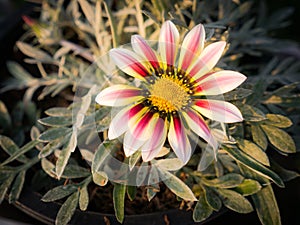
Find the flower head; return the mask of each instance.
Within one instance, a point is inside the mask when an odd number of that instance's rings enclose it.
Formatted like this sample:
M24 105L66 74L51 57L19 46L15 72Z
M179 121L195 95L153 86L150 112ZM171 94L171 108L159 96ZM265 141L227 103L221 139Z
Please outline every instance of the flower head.
M175 25L170 21L166 21L161 28L157 52L153 50L141 36L137 35L132 36L131 44L134 51L122 48L115 48L110 51L110 56L121 71L140 81L138 86L134 86L122 84L112 86L105 89L97 95L96 100L100 105L113 106L125 106L122 110L118 112L111 122L108 133L109 139L114 139L124 134L124 150L126 157L141 149L143 161L148 161L157 156L167 139L175 154L185 163L191 158L192 148L188 135L192 132L199 136L216 150L218 143L214 138L206 122L205 118L225 123L239 122L243 120L242 116L238 108L231 103L219 100L208 99L208 96L213 96L225 93L237 87L247 78L243 75L234 71L224 70L213 72L212 71L223 53L226 43L222 41L216 42L204 47L205 41L205 31L203 25L199 24L186 34L179 50L179 33Z

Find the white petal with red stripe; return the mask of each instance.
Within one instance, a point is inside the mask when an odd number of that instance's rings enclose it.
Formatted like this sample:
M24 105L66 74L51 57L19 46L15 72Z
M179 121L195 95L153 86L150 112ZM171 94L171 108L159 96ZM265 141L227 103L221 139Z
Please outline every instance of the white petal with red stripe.
M179 40L179 33L176 27L172 22L168 20L164 23L163 24L160 32L159 41L159 50L162 61L165 68L164 68L165 70L167 65L174 65L175 61L177 48Z
M144 58L145 59L150 62L150 63L154 69L158 69L159 67L159 62L155 52L153 50L148 44L141 36L137 35L133 35L131 38L131 42L133 50L138 54L142 55Z
M171 117L170 125L168 135L168 140L173 150L179 159L185 164L187 163L191 156L192 151L191 146L189 140L185 131L184 125L179 117Z
M202 117L198 113L191 109L192 110L190 110L186 112L182 112L183 116L185 119L188 125L188 127L200 137L202 138L215 149L217 149L218 145L218 144L212 135L210 130L209 128Z
M206 117L210 119L215 120L221 122L228 123L241 122L243 119L242 115L240 111L237 107L232 104L228 102L216 100L210 100L202 99L204 100L199 100L194 103L196 104L192 107Z
M209 45L205 48L204 49L200 55L198 60L195 61L192 66L191 65L187 71L188 75L189 74L196 80L207 73L214 68L217 63L222 55L223 52L227 42L221 41L218 42L216 42Z
M119 68L121 70L127 74L133 77L137 78L141 80L145 80L144 77L148 75L149 75L150 72L148 62L140 56L136 54L136 53L126 49L116 48L109 51L110 56L114 62Z
M101 105L112 106L123 106L140 100L144 98L141 94L141 89L132 86L126 85L115 85L110 87L109 87L100 92L96 97L95 101L99 104Z
M144 162L150 161L157 156L160 152L165 142L167 133L167 121L163 120L162 118L158 118L155 125L150 138L142 147L141 149L142 153L142 158Z
M183 69L185 72L194 60L201 52L203 50L205 38L205 32L204 28L202 24L200 24L196 26L185 36L181 46L179 59L178 64L178 68Z
M198 80L198 87L196 90L196 96L197 94L206 95L216 95L225 93L230 91L234 89L244 82L246 80L246 76L238 72L228 70L224 70L211 74L203 79Z

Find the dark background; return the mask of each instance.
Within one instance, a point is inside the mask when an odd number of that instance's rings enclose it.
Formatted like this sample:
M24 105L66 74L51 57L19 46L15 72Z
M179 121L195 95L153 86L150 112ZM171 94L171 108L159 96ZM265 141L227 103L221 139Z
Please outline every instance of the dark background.
M22 23L21 16L21 12L29 12L32 6L26 6L22 0L10 1L11 0L4 1L0 0L0 77L2 81L6 78L7 71L5 67L5 62L10 59L14 59L15 56L12 51L13 46L16 41L25 30L20 29L14 29ZM286 183L286 188L282 189L274 186L274 190L278 203L282 219L282 225L300 225L300 177ZM294 12L290 20L292 24L288 27L277 31L277 37L294 40L300 43L300 28L299 24L300 20L300 0L266 0L270 12L289 6L294 7ZM16 225L18 221L34 225L43 225L40 222L33 219L6 202L3 202L0 207L0 225ZM229 224L260 225L260 223L255 212L245 215L240 214L230 211L209 223L211 225ZM299 173L300 162L299 160L300 156L299 152L293 156L293 163L296 165ZM1 218L9 218L15 220L10 223L7 223L1 220Z

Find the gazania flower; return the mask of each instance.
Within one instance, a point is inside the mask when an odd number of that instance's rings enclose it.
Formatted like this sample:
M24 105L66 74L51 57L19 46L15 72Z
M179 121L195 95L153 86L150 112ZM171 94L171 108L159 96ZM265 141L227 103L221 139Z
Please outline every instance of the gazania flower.
M110 56L120 70L140 81L138 86L121 84L112 86L105 89L97 95L96 102L101 105L117 107L123 107L112 120L108 132L108 139L114 139L124 134L124 139L123 143L125 155L130 156L139 149L142 153L142 159L147 162L157 156L165 143L167 138L171 147L179 159L185 164L191 158L192 148L188 135L193 132L217 150L218 144L213 137L205 119L215 120L224 123L238 122L243 120L241 113L233 104L224 101L208 99L208 96L220 95L233 89L240 85L247 77L237 72L226 70L215 72L211 72L223 53L226 43L222 41L216 42L204 47L205 37L204 27L200 24L194 27L185 37L179 51L179 33L175 25L170 21L166 21L162 26L160 33L157 52L153 50L141 36L137 35L132 36L131 44L134 51L122 48L115 48L110 51Z

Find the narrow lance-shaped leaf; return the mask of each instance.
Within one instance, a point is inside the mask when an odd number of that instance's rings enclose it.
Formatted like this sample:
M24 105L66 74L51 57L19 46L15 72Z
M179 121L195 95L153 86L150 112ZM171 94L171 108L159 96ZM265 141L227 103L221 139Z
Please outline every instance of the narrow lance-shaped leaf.
M42 197L42 201L46 202L50 202L58 200L70 195L71 194L78 190L78 187L79 186L70 184L71 185L64 185L58 186L50 190Z
M163 180L164 184L175 194L179 197L187 201L197 201L197 200L192 191L184 182L170 172L166 171L159 170L160 174L160 176Z
M59 211L56 218L55 225L67 225L68 223L71 219L77 207L79 198L79 191L77 191L70 196L69 196L67 200L64 202Z
M26 144L22 147L21 147L19 151L13 153L9 158L4 161L1 165L5 165L15 160L21 156L22 155L29 151L35 147L35 145L39 143L37 140L32 140L34 141L31 141Z
M62 175L67 164L71 154L75 149L77 145L77 132L74 131L72 134L70 139L66 147L62 150L56 163L56 173L59 180L61 176Z
M4 199L7 192L10 186L14 179L15 175L16 174L13 174L11 175L7 178L6 179L0 186L0 205Z
M207 202L205 196L205 194L202 190L200 193L199 200L196 204L196 205L193 212L193 218L195 222L200 222L205 220L212 214L213 210Z
M8 137L1 135L0 136L0 145L6 153L10 154L8 155L16 154L16 152L20 151L19 147L15 144L13 140L12 140ZM28 159L23 155L22 155L18 157L17 160L24 163L28 161Z
M87 208L89 203L89 196L87 188L87 186L83 186L85 187L82 187L80 191L79 202L79 206L80 210L85 211L86 211Z
M20 195L23 188L24 182L25 180L26 170L23 170L17 175L13 184L11 188L11 190L9 196L9 203L13 203L18 200Z
M234 158L241 163L246 166L250 169L255 171L257 173L272 180L280 187L284 187L284 184L280 177L275 173L269 169L264 166L254 159L250 157L240 150L236 149L238 148L233 148L225 146L223 146L226 151Z
M123 222L124 216L124 205L126 189L126 185L122 184L115 183L114 185L113 196L113 200L115 213L117 220L121 223Z
M281 225L281 220L279 210L275 196L271 185L268 185L262 189L257 193L251 196L255 206L258 216L260 220L263 225Z

